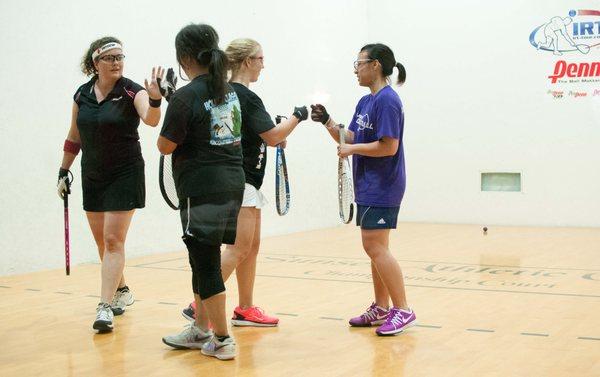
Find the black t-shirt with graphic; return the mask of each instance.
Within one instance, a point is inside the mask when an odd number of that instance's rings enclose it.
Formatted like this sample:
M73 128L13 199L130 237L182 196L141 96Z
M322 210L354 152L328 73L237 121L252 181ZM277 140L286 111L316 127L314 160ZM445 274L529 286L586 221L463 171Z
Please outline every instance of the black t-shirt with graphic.
M241 129L241 117L240 104L235 91L230 87L223 103L216 105L210 95L207 83L207 75L202 75L197 77L187 85L177 90L171 97L160 134L178 145L173 154L172 158L174 179L179 199L214 193L238 191L244 189L244 174L242 166Z
M137 129L141 121L134 105L134 98L139 91L144 90L142 86L122 76L104 100L98 103L94 89L95 78L79 87L73 98L78 107L77 125L81 141L82 157L81 164L83 177L95 180L105 180L113 178L123 170L137 164L144 164Z
M275 126L262 101L254 92L242 84L238 83L231 83L238 96L241 105L242 113L242 135L243 163L246 179L246 183L251 184L259 190L263 182L265 172L267 153L267 145L259 135L275 127Z

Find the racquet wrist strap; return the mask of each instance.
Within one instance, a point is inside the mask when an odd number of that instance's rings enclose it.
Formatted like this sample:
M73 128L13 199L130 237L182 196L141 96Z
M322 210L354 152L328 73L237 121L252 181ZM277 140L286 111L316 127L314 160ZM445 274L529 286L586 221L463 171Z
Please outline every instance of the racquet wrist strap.
M333 129L333 128L335 125L335 123L331 117L330 117L326 123L323 125L328 129Z

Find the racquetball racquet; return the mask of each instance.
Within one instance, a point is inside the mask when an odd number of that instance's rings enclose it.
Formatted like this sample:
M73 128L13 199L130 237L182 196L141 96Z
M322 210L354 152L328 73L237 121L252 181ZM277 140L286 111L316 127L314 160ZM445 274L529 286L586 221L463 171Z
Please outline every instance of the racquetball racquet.
M347 224L352 221L354 209L354 194L352 178L352 173L350 167L348 157L338 159L338 193L339 213L341 221L345 224ZM339 141L340 145L345 145L345 130L343 124L339 124Z
M282 216L288 213L290 206L290 193L288 176L287 167L284 150L280 145L277 145L276 152L275 169L276 167L275 178L275 183L276 205L277 213ZM284 116L277 115L276 118L276 123L279 124Z
M162 196L165 201L172 209L177 210L179 209L179 204L178 206L179 201L173 176L172 165L172 154L167 155L161 155L160 159L159 168L159 185Z
M590 49L590 46L588 45L582 44L578 44L574 46L578 51L584 54L585 54L589 53Z
M69 176L66 177L67 181L67 189L64 193L63 197L64 211L64 235L65 257L65 271L67 276L70 275L70 234L69 221L68 200L68 196L70 193L70 186L73 181L73 177L72 172L68 171Z

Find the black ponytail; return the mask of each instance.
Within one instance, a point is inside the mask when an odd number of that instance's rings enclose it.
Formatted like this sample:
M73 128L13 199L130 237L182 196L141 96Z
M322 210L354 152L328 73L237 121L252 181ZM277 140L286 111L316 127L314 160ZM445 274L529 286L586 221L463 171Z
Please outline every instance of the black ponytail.
M404 67L401 63L397 62L396 65L395 65L399 72L398 71L397 84L399 85L403 85L406 80L406 71Z
M224 102L227 91L227 74L228 62L226 54L218 47L219 39L217 32L212 26L205 24L190 24L183 28L177 35L175 40L177 59L180 64L184 58L191 59L195 59L200 66L208 67L209 72L208 77L208 84L210 93L216 105Z
M204 66L208 66L209 72L208 82L211 95L217 105L224 102L227 91L227 81L228 59L224 51L216 47L201 51L197 56L198 63Z
M362 47L361 52L367 52L368 58L373 60L377 60L381 64L383 76L387 78L392 75L394 66L399 70L397 81L397 85L402 85L406 80L406 71L403 65L397 62L391 49L386 45L379 43L374 44L368 44Z

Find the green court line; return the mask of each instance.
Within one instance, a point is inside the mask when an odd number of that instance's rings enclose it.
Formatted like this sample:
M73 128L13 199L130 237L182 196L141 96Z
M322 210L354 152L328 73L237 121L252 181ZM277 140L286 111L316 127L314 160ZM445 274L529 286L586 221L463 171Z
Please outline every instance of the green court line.
M419 327L428 328L441 329L442 327L443 326L429 325L417 324L414 326Z

